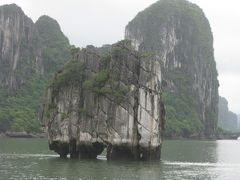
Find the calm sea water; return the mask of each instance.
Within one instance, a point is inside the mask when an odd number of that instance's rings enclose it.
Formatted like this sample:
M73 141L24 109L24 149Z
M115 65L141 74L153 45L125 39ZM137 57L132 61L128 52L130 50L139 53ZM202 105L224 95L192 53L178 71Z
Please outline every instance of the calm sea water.
M220 141L188 141L182 140L177 141L173 140L164 142L162 153L162 161L158 162L128 162L124 161L118 162L108 162L104 156L100 156L98 160L79 160L61 159L53 153L48 150L47 139L18 139L0 138L0 179L4 180L11 179L15 179L19 180L24 179L71 179L69 180L79 179L86 180L91 179L95 180L108 179L120 180L124 179L129 180L174 179L172 180L185 179L204 179L219 179L240 180L240 141L228 141L224 140Z

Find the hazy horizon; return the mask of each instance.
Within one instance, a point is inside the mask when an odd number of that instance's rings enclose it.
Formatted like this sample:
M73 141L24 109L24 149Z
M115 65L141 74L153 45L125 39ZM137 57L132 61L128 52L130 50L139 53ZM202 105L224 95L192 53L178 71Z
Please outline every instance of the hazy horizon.
M141 2L134 0L129 1L125 0L120 1L114 0L90 0L86 1L82 0L78 1L74 0L62 1L60 2L56 0L49 1L45 0L37 0L33 1L29 0L1 0L0 5L14 3L21 7L27 16L28 16L35 21L42 15L47 15L57 20L61 27L63 32L69 39L71 43L80 47L84 47L91 44L95 46L101 46L105 44L112 44L124 38L124 32L126 24L136 16L138 12L143 10L156 1L157 0L141 0ZM240 13L238 9L240 2L234 0L230 0L227 2L214 0L210 1L204 0L191 0L191 2L195 3L202 8L210 22L214 38L215 59L217 63L217 67L219 74L218 78L220 83L219 94L227 99L229 103L229 109L235 113L240 114L240 96L237 95L240 90L240 84L236 84L240 78L240 54L237 49L237 44L240 40L240 24L236 23L240 21Z

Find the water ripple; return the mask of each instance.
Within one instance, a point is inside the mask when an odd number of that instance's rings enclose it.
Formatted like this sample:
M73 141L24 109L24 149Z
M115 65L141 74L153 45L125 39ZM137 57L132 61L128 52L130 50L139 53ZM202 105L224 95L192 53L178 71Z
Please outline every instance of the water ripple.
M170 162L172 161L164 161L162 162L166 165L170 165L185 166L196 166L211 167L233 167L240 168L240 163L218 163L202 162L182 162L176 161Z

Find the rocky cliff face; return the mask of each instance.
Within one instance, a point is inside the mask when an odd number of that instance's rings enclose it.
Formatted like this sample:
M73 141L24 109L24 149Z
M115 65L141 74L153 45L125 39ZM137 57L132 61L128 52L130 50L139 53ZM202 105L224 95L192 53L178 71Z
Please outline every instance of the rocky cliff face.
M63 48L59 51L59 44L69 44L67 38L63 35L57 22L53 19L47 16L41 16L35 24L33 21L25 15L21 8L14 4L9 5L5 5L0 7L0 65L1 63L0 70L0 85L8 88L12 90L16 90L29 79L34 73L38 73L42 74L52 72L56 72L53 70L49 70L49 67L62 66L64 62L60 62L63 58L66 63L66 58L69 57L69 53L65 50L68 48ZM57 59L54 63L50 64L53 59ZM58 57L59 52L62 54ZM56 57L48 57L52 55Z
M57 70L68 60L70 56L68 39L63 34L57 22L53 19L47 16L40 17L35 24L29 17L27 17L24 13L21 8L14 4L8 5L0 6L0 132L8 130L19 131L32 131L38 129L40 124L38 118L38 114L41 104L42 104L41 99L48 81Z
M218 106L219 110L218 115L218 127L219 127L225 130L232 131L238 131L238 119L237 115L229 110L228 105L228 101L223 97L219 97L219 102Z
M6 5L0 7L0 65L0 85L6 87L10 89L17 89L18 86L24 83L26 76L30 76L35 66L39 66L41 63L41 54L36 46L38 40L37 36L37 30L33 23L31 19L27 17L19 7L13 4L14 5ZM41 71L41 69L36 68L36 70ZM25 69L27 65L30 68Z
M66 61L70 59L70 47L68 39L63 33L57 21L48 16L44 15L45 16L42 16L36 21L35 25L37 29L39 37L39 44L41 51L42 66L44 74L54 74L57 70L61 69L66 62Z
M101 153L106 146L107 150L107 159L118 159L123 158L139 160L159 159L162 141L162 135L164 124L164 108L162 103L161 90L161 70L159 60L156 56L146 55L141 54L133 50L129 41L121 41L110 48L111 52L101 56L98 50L91 45L75 54L75 60L69 62L55 77L47 92L47 99L44 111L44 121L48 129L48 136L50 149L65 157L69 154L73 158L94 158Z
M167 83L164 90L167 113L167 123L166 130L168 136L182 136L186 137L195 136L200 136L210 137L214 136L217 125L218 103L218 85L216 65L214 60L213 39L209 23L201 9L195 5L184 0L161 0L138 14L126 27L125 38L132 41L135 48L140 51L149 51L157 54L162 65L163 78Z

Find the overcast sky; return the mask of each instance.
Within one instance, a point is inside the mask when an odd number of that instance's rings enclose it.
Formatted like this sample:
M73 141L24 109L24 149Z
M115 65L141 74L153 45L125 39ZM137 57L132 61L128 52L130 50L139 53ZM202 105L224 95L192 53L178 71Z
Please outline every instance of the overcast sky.
M21 7L25 13L35 21L42 15L46 14L52 17L58 21L62 29L62 30L69 39L71 43L77 46L83 47L90 44L97 46L114 43L124 38L124 29L128 22L140 11L144 9L156 1L157 0L0 0L0 5L4 4L15 3ZM189 0L200 6L204 11L210 22L214 36L215 57L219 74L220 87L219 89L220 95L227 98L229 102L229 108L234 112L240 114L240 51L238 43L240 42L240 13L239 9L240 5L240 0L230 0L226 1L214 0Z

